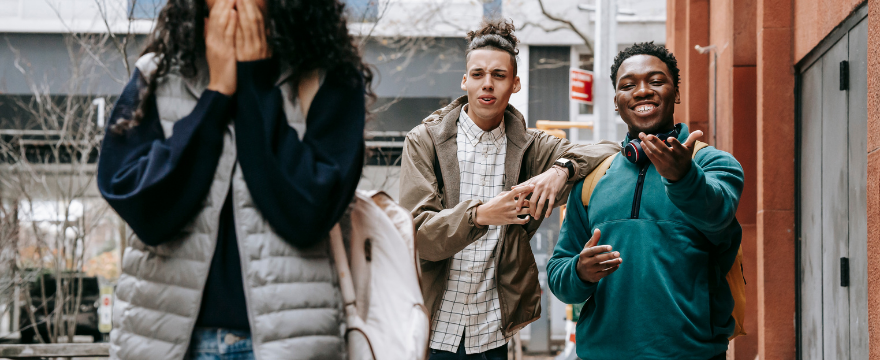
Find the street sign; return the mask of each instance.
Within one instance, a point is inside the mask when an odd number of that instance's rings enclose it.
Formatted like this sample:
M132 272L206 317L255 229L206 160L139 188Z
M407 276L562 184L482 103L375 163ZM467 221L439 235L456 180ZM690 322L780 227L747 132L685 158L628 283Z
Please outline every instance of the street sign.
M593 103L593 73L586 70L572 68L570 71L570 99L592 105Z
M101 286L100 291L101 296L100 299L100 303L98 309L98 318L99 316L98 328L101 333L109 333L112 328L112 315L113 293L113 286Z

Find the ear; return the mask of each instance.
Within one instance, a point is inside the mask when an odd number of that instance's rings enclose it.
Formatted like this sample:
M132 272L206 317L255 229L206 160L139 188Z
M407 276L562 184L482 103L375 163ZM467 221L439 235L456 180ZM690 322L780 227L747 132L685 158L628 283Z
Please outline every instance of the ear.
M676 86L675 89L675 104L681 104L680 96L680 92L678 86Z
M464 74L462 79L461 86L461 90L466 91L467 91L466 80L467 82L467 74Z
M521 81L519 77L517 76L515 76L514 81L513 93L518 93L521 89Z
M613 98L614 110L615 112L619 112L619 109L617 101L616 92L615 93Z

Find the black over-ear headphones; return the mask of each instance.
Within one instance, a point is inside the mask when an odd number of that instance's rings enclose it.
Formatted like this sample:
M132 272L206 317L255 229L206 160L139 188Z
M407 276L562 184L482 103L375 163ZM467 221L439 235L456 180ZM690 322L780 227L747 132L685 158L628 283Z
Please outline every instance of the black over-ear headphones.
M620 144L624 147L621 150L622 155L633 164L642 165L650 161L649 160L642 148L641 141L637 136L633 136L628 133L628 138L633 139L627 144ZM656 136L662 139L667 146L670 146L667 140L670 137L678 138L681 124L676 124L671 132L656 134Z

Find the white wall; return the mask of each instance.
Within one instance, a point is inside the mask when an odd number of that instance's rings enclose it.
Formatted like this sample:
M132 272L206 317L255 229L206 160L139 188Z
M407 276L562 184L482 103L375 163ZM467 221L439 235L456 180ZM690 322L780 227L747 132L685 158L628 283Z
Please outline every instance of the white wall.
M467 31L476 28L482 20L482 2L478 0L379 0L379 21L372 23L351 23L349 27L351 32L358 35L370 35L380 37L394 37L398 36L413 37L417 36L436 37L464 37Z
M127 32L129 24L127 18L128 0L0 0L0 32L21 33L50 33L73 32L106 32L107 27L103 21L102 12L106 13L109 25L113 31L118 33ZM145 20L138 20L131 23L134 33L147 33L153 25L153 21Z
M116 32L126 32L129 25L127 18L128 0L0 0L0 32L50 33L65 32L105 32L106 27L102 20L101 12L106 12L111 28ZM350 23L350 30L356 35L395 36L463 37L467 31L478 27L482 19L482 0L379 0L379 21L372 23ZM569 29L546 31L566 27L562 24L551 20L542 14L537 0L505 0L503 6L503 17L512 19L519 29L518 36L523 44L540 45L567 45L583 44L582 39ZM653 40L665 43L665 1L651 0L619 0L619 7L635 10L636 16L619 15L619 43ZM549 13L573 22L582 34L592 39L593 27L590 13L578 10L577 5L581 3L591 4L594 0L543 0ZM147 20L136 20L131 24L135 33L148 33L154 22Z
M581 45L585 42L564 23L551 20L543 14L537 0L505 0L503 8L505 18L512 18L519 29L517 35L523 44L536 45ZM632 43L644 41L654 41L665 43L666 2L657 0L618 0L618 8L634 11L636 15L619 15L617 33L618 43ZM542 0L549 15L572 22L580 33L588 38L592 44L594 29L593 13L577 9L579 4L594 5L594 0Z

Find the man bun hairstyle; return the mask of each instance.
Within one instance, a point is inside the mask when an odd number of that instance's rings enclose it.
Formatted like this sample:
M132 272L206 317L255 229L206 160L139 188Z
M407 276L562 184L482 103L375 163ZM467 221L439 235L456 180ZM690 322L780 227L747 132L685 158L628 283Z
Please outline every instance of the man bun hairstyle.
M656 44L652 41L650 42L637 43L623 50L615 57L614 62L611 68L611 78L614 89L616 89L618 70L622 63L628 58L639 55L650 55L658 58L666 64L669 70L675 88L679 88L680 78L680 72L677 66L677 59L665 46Z
M479 29L475 31L469 31L466 36L467 43L466 56L467 60L471 52L475 50L485 49L489 49L507 52L511 57L514 74L516 74L517 68L516 56L520 53L517 45L519 41L514 34L515 28L514 24L508 20L499 19L495 20L484 21Z

